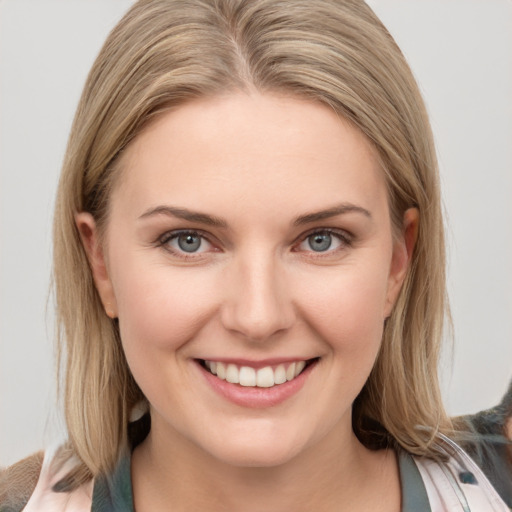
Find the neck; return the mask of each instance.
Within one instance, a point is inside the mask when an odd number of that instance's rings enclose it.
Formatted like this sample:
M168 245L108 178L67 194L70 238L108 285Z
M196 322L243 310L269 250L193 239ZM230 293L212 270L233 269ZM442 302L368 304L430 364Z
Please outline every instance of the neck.
M392 452L373 452L361 445L353 433L340 428L330 433L318 443L285 463L268 467L247 467L233 466L210 455L180 436L176 437L152 429L146 440L134 451L132 462L132 476L135 505L137 512L168 510L170 503L175 511L201 510L205 512L217 512L223 510L236 510L246 512L296 510L325 512L345 510L385 510L383 503L389 504L389 510L399 510L400 490L396 458Z

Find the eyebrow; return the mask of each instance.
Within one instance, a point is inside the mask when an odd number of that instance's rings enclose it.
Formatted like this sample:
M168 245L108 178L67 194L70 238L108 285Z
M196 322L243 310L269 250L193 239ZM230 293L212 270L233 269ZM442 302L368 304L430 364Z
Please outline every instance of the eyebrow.
M165 205L161 205L149 209L142 214L138 219L143 219L149 217L159 215L165 215L186 220L188 221L201 223L210 226L224 228L228 227L227 221L221 218L207 214L190 210L185 208L176 207ZM302 215L296 218L292 223L295 227L323 220L347 213L359 213L369 218L372 218L371 213L366 209L362 207L348 203L343 203L334 207L323 210Z
M168 206L157 206L146 211L138 218L141 219L157 215L165 215L186 220L192 222L196 222L215 227L223 228L227 228L227 222L220 218L211 215L193 211L183 208Z
M350 213L359 213L371 219L372 217L371 212L362 207L348 203L344 203L328 209L299 216L293 223L293 225L298 226L331 218L340 215Z

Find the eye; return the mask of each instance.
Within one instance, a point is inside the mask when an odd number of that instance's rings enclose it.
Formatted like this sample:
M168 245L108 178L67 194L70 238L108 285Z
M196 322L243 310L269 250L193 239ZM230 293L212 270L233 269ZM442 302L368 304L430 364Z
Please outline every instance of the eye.
M175 232L170 232L163 235L159 240L159 245L174 253L197 254L206 252L212 250L213 246L200 232L194 231L179 231Z
M176 237L176 242L180 249L184 251L189 253L198 252L201 247L203 243L202 238L198 234L192 233L187 234L181 234Z
M306 240L308 245L313 251L318 252L323 252L328 250L331 246L333 242L333 236L329 233L317 233L309 236Z
M299 251L304 251L320 253L332 252L345 246L350 246L351 242L350 237L346 234L336 231L323 229L325 230L316 231L307 235L305 239L297 246Z

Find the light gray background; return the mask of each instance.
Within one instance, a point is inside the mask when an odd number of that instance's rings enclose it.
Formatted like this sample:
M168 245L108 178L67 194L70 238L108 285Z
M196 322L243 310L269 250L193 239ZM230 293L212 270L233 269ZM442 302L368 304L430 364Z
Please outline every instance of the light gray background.
M391 31L412 65L428 104L438 145L447 214L450 258L449 282L455 329L455 345L453 363L448 349L443 362L444 376L443 389L450 414L470 413L494 405L500 398L512 376L512 2L508 0L373 0L369 2ZM131 0L0 0L0 465L6 465L62 436L62 423L55 411L52 356L53 338L51 301L46 312L50 271L52 206L57 178L71 121L86 74L108 31L130 4Z

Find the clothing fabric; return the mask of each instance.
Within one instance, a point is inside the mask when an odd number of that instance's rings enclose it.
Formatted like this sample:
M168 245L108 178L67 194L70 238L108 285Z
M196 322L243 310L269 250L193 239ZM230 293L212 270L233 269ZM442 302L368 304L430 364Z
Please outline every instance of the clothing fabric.
M505 436L506 422L512 414L512 382L501 404L473 415L461 417L469 433L468 438L464 445L464 449L484 472L489 480L508 506L512 509L512 441Z
M482 511L509 511L508 507L491 484L483 472L471 458L456 444L445 436L441 436L440 442L450 456L448 463L438 463L430 459L422 458L414 458L426 488L432 512L451 511L477 512Z
M398 457L402 492L402 512L509 512L509 508L499 496L480 469L464 451L449 439L442 437L441 442L450 456L447 462L437 462L430 459L415 457L405 452L401 452ZM31 498L23 512L134 512L130 467L131 460L129 452L121 458L115 470L110 475L98 478L69 493L52 492L52 488L70 468L62 468L58 474L50 475L49 470L52 455L50 452L45 458L39 481ZM5 509L0 508L0 512L20 512L21 509Z

